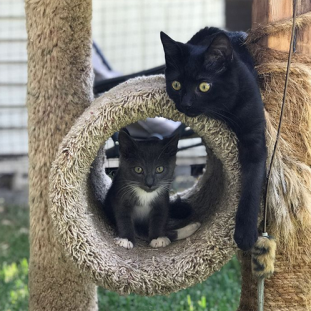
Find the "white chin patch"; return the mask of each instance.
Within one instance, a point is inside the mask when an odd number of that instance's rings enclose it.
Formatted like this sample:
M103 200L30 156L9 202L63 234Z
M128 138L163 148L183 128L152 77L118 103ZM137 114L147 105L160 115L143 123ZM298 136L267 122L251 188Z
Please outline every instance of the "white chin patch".
M127 239L121 238L115 238L114 240L116 245L123 247L127 249L132 249L133 247L133 243Z
M150 242L150 246L154 248L164 247L168 246L171 242L169 238L165 237L160 237L156 239L154 239Z
M158 188L155 190L150 192L146 192L146 191L138 187L135 187L135 193L137 197L139 205L143 206L147 206L159 196L159 192L161 192L161 190L162 189Z

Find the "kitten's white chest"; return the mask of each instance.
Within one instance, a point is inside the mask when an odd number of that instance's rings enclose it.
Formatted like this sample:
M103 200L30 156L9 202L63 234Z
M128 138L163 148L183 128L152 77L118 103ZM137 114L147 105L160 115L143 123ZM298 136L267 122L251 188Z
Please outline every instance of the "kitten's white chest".
M158 197L158 190L156 190L152 192L147 192L140 188L136 188L135 191L138 201L137 205L134 208L134 219L141 219L148 218L151 211L152 207L151 203Z
M136 220L140 219L140 220L148 218L151 210L151 205L146 205L148 206L135 206L134 209L133 217L134 215L134 220Z

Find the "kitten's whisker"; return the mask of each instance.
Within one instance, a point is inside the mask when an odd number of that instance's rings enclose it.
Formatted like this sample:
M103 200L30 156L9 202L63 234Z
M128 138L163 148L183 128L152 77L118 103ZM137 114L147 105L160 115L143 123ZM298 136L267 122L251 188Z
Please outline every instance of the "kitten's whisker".
M126 185L128 186L126 190L126 192L125 190L121 197L121 201L122 200L124 196L128 196L132 194L134 194L135 190L135 189L136 188L131 185Z
M119 189L118 193L120 193L121 197L121 201L123 197L132 191L133 187L131 184L126 184L128 185L124 185L121 189Z

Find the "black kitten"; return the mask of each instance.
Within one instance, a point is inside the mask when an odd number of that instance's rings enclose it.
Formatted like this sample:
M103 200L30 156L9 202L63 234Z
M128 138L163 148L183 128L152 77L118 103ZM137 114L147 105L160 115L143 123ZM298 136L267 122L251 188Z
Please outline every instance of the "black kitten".
M191 117L203 114L224 121L236 134L238 139L239 155L242 171L242 192L236 216L236 225L234 238L239 248L246 251L251 248L258 238L257 223L261 194L265 173L265 164L267 155L265 139L265 121L263 104L257 82L257 78L252 59L244 44L246 34L241 32L226 32L216 28L204 28L194 35L189 42L185 44L175 41L161 31L161 38L165 53L166 65L165 75L167 92L169 96L175 103L178 110Z
M174 203L170 203L169 198L169 190L173 177L176 161L178 136L161 140L157 139L138 141L130 137L124 129L119 132L120 160L119 169L114 177L112 185L108 192L103 205L103 209L112 222L116 224L118 236L116 243L121 246L129 249L132 248L135 242L135 233L142 236L148 236L151 247L165 247L173 240L183 239L189 236L197 230L200 225L199 223L192 223L183 228L176 230L168 230L168 218L176 211L179 215L183 214L186 216L191 213L191 206L178 200Z

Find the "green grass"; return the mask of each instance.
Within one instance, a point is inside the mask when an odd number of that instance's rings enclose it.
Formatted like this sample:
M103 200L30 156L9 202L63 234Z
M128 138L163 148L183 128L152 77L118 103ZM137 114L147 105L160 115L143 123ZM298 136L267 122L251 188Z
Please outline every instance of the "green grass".
M205 310L212 311L232 311L237 309L240 292L240 269L238 261L234 258L218 272L211 276L209 279L202 283L192 287L167 296L146 297L135 295L130 295L126 297L121 297L115 293L107 291L101 288L99 290L99 310L112 311L116 310L127 311L194 311L201 311Z
M210 311L227 311L236 310L238 304L240 292L240 268L237 259L234 258L218 272L202 283L182 291L166 296L145 297L136 295L130 295L125 297L109 291L99 288L98 292L99 310L106 311L199 311L207 310ZM24 311L28 310L28 261L29 253L28 230L28 209L25 207L4 207L0 206L0 311Z
M0 206L0 309L4 311L23 311L28 310L28 266L29 248L28 235L29 231L28 208L24 207L6 207Z

